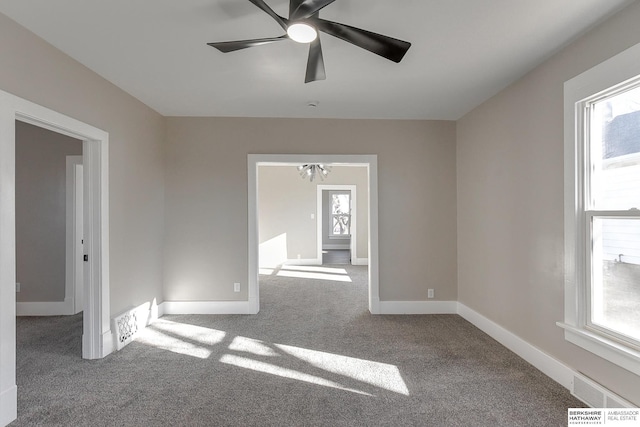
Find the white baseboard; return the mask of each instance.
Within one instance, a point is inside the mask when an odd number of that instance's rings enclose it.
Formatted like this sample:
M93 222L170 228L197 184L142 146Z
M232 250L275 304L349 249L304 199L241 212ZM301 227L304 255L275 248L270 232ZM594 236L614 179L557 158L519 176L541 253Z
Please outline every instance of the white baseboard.
M0 392L0 426L5 426L17 418L17 385L12 385L7 389Z
M457 302L453 301L380 301L378 304L378 314L457 314Z
M102 349L101 358L103 358L114 352L115 348L115 343L111 329L110 329L103 333L101 337L102 345Z
M74 302L72 298L68 298L64 301L50 302L16 302L16 316L47 316L70 315L74 315Z
M285 261L282 265L296 265L300 266L309 265L322 265L322 260L313 258L314 259L290 259ZM353 261L353 265L361 265L365 266L369 264L369 258L355 258Z
M454 301L380 301L377 305L379 314L458 314L516 354L564 387L571 390L573 382L575 371L501 326L462 304Z
M249 301L165 301L159 305L159 315L182 314L255 314L256 312L253 304Z
M284 262L283 261L283 265L296 265L300 266L309 265L322 265L322 259L313 258L311 259L289 259Z
M164 303L161 303L156 306L157 318L160 318L166 314L168 314L169 313L165 313Z
M546 375L566 388L571 390L575 371L521 338L494 322L471 309L461 303L458 303L458 314L462 317L506 347L531 364Z

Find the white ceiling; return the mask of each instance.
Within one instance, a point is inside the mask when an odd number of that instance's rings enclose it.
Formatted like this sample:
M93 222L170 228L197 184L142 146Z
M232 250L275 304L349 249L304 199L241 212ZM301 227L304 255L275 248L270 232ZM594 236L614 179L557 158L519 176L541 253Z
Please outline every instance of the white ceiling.
M247 0L0 0L0 11L162 114L168 116L306 117L345 118L457 119L539 64L579 35L633 1L624 0L337 0L321 11L320 17L409 41L413 44L401 63L397 64L325 34L321 35L327 80L303 84L308 48L290 40L225 54L205 45L209 42L278 36L284 33L275 21ZM280 15L288 16L288 0L264 0ZM320 101L317 107L307 107L308 101Z

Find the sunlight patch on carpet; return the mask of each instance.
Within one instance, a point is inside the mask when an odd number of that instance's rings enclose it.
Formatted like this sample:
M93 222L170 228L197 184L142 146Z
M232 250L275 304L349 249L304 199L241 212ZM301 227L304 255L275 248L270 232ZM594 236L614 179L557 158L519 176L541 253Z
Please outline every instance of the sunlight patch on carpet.
M346 275L349 273L343 268L326 267L314 266L301 266L289 265L285 265L280 268L286 270L300 271L313 272L328 273L335 274Z
M249 353L261 356L278 356L275 350L263 342L258 340L237 336L233 340L229 346L229 350Z
M225 354L219 359L221 363L309 383L370 396L374 395L340 383L373 387L406 396L411 395L397 366L379 362L282 344L274 344L259 340L235 335L226 349L231 352L243 353L243 355ZM215 346L223 342L227 335L224 331L160 319L142 332L137 341L144 344L175 353L203 359L212 357ZM255 359L257 358L276 357L279 365ZM299 367L301 361L310 371L314 371L315 375L303 372ZM280 366L288 361L295 365L296 369ZM317 374L318 370L324 371L331 380Z
M348 282L352 282L351 278L348 276L332 274L312 272L302 271L294 271L281 269L277 274L277 276L282 277L309 279L325 280L329 281Z
M227 334L223 331L206 328L188 324L178 323L162 319L158 319L154 324L144 330L138 337L136 341L146 345L165 350L175 353L203 359L209 358L212 353L212 347L222 341Z
M225 354L221 357L220 362L242 368L277 376L284 378L296 380L316 385L338 389L362 395L372 396L371 394L358 390L346 387L338 383L316 376L268 363L234 355Z
M307 279L313 279L330 281L345 282L351 283L352 279L350 278L346 269L342 268L329 267L311 266L283 265L273 268L269 268L263 267L259 269L259 275L269 275L283 277Z
M287 353L305 362L314 367L383 389L407 396L410 394L397 366L373 361L296 347L285 345L276 344L275 346Z

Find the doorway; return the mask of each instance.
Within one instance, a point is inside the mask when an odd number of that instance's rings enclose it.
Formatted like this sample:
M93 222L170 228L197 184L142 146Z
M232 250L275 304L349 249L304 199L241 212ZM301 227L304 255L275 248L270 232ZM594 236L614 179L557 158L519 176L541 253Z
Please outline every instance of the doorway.
M323 264L346 264L357 265L358 243L358 201L356 185L332 185L317 185L317 236L318 256Z
M81 243L83 234L82 222L82 141L23 122L16 121L15 166L16 252L16 311L18 316L72 315L81 311L82 303L83 268Z
M379 313L378 254L378 210L377 177L377 155L280 155L276 154L262 155L249 154L248 159L248 211L249 217L248 232L248 280L249 298L248 303L250 313L257 313L260 308L258 281L259 277L259 242L258 191L258 167L279 165L284 166L298 166L302 164L319 164L353 166L363 166L367 168L368 178L368 208L369 216L368 231L368 301L369 311L373 314ZM318 260L319 265L322 260Z
M16 355L16 315L15 186L15 120L21 121L79 139L83 141L85 251L88 256L84 268L85 285L82 347L83 358L92 359L102 358L114 350L110 328L109 287L109 244L108 147L109 135L104 131L6 92L0 90L0 201L0 409L0 424L7 424L17 417Z

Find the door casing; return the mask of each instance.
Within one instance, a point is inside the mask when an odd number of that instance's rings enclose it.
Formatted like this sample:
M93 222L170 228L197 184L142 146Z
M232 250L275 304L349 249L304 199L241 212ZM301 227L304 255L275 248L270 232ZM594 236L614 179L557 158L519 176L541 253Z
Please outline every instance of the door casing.
M322 195L324 190L333 191L350 191L351 197L350 232L351 235L350 242L351 264L355 266L357 257L357 185L336 185L317 185L317 211L316 215L317 233L317 257L319 260L319 264L322 264L323 227L323 223L328 219L324 217L323 210L323 200Z

